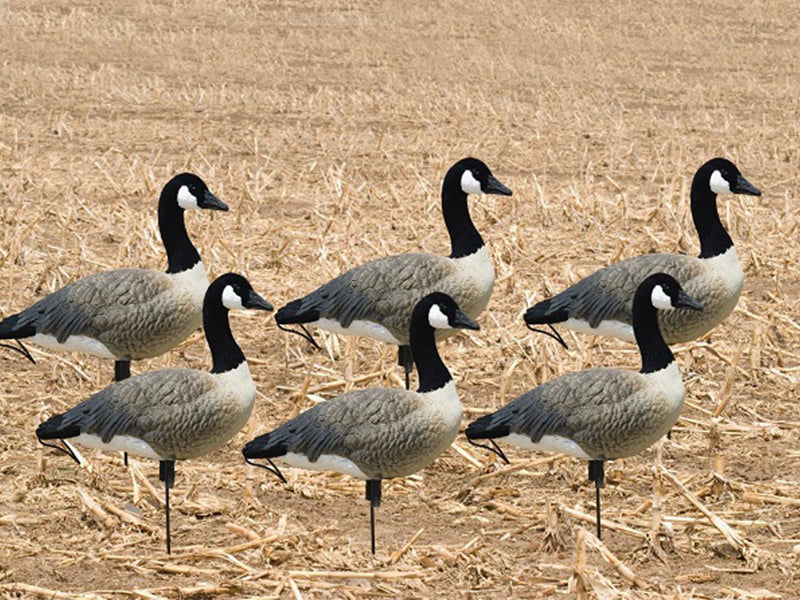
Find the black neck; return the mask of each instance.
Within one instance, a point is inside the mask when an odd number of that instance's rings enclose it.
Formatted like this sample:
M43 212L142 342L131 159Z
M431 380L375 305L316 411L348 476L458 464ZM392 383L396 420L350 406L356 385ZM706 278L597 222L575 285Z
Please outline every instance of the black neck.
M159 202L158 213L159 228L162 240L166 250L168 261L167 273L178 273L190 269L200 261L200 256L188 236L184 221L184 209L176 203L177 192L170 184L163 189Z
M709 189L708 178L698 174L692 182L691 195L691 208L693 220L699 237L701 248L699 258L709 258L723 254L733 246L733 242L719 217L717 206L717 195Z
M451 374L443 362L438 352L435 337L435 329L425 320L412 321L410 332L410 345L414 360L417 366L419 382L418 392L422 393L436 390L441 388L452 380Z
M467 194L462 190L459 176L449 171L442 185L442 209L445 222L451 240L451 258L458 258L470 255L484 246L484 242L474 225L470 217L467 201Z
M639 349L642 362L641 373L649 373L662 370L675 360L669 347L664 340L659 327L657 315L657 309L653 306L650 298L651 290L644 294L638 291L634 299L633 310L633 323L634 333Z
M211 296L207 293L203 308L203 323L205 335L212 355L213 366L211 373L221 373L229 371L237 367L246 360L244 355L234 338L230 328L228 310L223 304L219 295Z

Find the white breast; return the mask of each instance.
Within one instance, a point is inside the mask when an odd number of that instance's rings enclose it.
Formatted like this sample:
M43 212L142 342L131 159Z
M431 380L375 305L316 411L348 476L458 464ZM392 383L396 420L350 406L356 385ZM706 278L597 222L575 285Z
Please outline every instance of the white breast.
M201 307L209 284L208 278L202 261L200 261L189 269L178 273L172 273L168 274L176 289L183 291L189 295L196 306Z
M243 361L239 366L223 373L213 374L217 383L217 392L221 394L228 394L239 401L243 410L250 411L253 407L256 390L247 362Z
M685 389L677 362L673 360L669 365L658 371L641 375L646 379L648 388L655 390L662 394L671 410L679 412L682 406L685 393Z
M707 271L712 272L721 280L725 288L725 295L738 295L742 288L744 276L743 270L735 248L732 245L725 253L711 258L700 259L706 267Z
M495 273L489 253L488 248L484 245L472 254L463 257L452 259L456 265L460 273L474 282L475 287L485 293L490 293L494 285Z
M461 422L462 416L462 406L456 390L454 381L452 379L440 389L422 393L425 398L425 411L440 419L447 425L457 429Z
M332 333L367 337L378 340L385 343L391 344L400 345L400 341L396 339L394 335L384 326L374 322L365 320L354 320L348 327L344 327L336 320L326 318L322 318L315 322L316 326Z

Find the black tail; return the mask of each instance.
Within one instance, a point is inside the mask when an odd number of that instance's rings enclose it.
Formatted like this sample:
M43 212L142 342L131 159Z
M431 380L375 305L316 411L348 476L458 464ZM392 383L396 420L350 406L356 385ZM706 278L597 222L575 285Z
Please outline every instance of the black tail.
M36 334L36 330L35 326L29 323L25 323L21 317L22 313L18 313L10 316L0 322L0 339L22 339L30 337Z
M36 432L37 438L41 440L56 439L67 439L79 436L81 433L80 425L69 421L66 417L66 413L54 416L38 426Z
M466 436L470 439L490 439L504 437L510 434L510 429L508 423L504 422L497 418L497 413L483 416L469 424L466 430Z
M566 308L554 306L553 297L542 301L527 310L524 316L524 320L528 325L551 324L563 322L569 318L569 312Z

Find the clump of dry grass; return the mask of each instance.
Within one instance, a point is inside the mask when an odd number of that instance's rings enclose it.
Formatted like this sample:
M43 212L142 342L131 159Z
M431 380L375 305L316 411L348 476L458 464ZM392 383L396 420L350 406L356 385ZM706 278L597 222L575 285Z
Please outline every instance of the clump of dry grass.
M264 297L280 305L361 261L403 251L447 252L438 196L441 177L452 162L470 153L483 159L516 194L474 200L472 213L492 252L498 283L480 332L447 341L441 351L456 377L467 418L494 410L526 389L561 373L597 365L636 366L637 353L630 345L569 334L569 352L524 330L524 308L613 260L650 251L697 252L687 197L695 168L713 155L729 155L765 194L761 200L734 197L719 204L746 270L745 290L737 310L706 339L676 348L689 396L672 442L608 468L607 534L601 545L589 532L594 513L583 462L510 451L511 465L503 468L462 440L422 474L389 484L378 516L379 556L369 556L367 510L359 484L341 476L289 471L288 487L247 469L237 452L246 439L349 387L401 384L393 349L317 333L325 349L319 354L258 316L236 316L233 326L251 364L259 395L252 422L224 450L180 468L175 491L174 556L163 555L163 516L154 463L138 462L127 472L115 456L90 455L91 472L37 449L32 431L43 418L69 407L111 381L111 365L88 357L35 351L36 367L4 354L0 410L0 597L101 598L445 596L449 597L544 596L659 598L790 598L796 593L800 491L797 469L800 414L794 401L800 360L797 260L797 80L796 13L787 2L748 6L722 1L710 19L704 7L646 4L568 5L420 3L411 9L379 4L204 2L84 4L31 2L6 6L0 18L4 64L0 146L0 314L8 314L75 278L109 267L165 265L155 220L156 198L164 182L178 170L196 170L233 210L225 215L189 215L188 228L212 274L244 271ZM210 362L199 333L166 356L134 366L134 371Z

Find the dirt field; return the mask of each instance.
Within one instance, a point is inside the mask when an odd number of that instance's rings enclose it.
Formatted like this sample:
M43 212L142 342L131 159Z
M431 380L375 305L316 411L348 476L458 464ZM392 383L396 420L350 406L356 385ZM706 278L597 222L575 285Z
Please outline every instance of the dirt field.
M386 485L378 519L378 555L370 555L363 484L345 477L288 470L289 486L243 465L239 449L250 437L351 386L401 385L392 348L317 333L323 353L284 333L264 314L235 315L233 328L249 360L260 395L250 424L222 452L178 466L173 511L173 556L164 555L163 514L156 462L136 460L128 473L118 456L89 453L91 469L78 469L65 457L40 450L33 432L42 419L64 410L111 382L112 365L96 358L35 350L36 366L6 350L0 353L0 598L186 598L525 597L790 599L800 597L800 326L797 193L800 168L800 15L794 1L678 3L626 2L454 2L151 0L120 2L0 1L0 282L0 314L7 315L79 276L122 266L165 267L156 225L156 198L169 176L193 170L232 208L228 214L189 214L186 223L212 275L239 270L277 307L367 258L405 251L449 252L438 201L441 179L451 163L468 154L482 158L515 196L472 198L472 216L491 249L498 281L481 330L443 343L441 351L456 380L468 419L495 409L546 378L599 364L637 368L638 353L629 343L569 335L570 351L524 329L524 308L615 259L653 251L698 252L687 196L695 168L715 155L730 157L764 196L722 198L719 207L746 269L745 288L737 309L708 339L676 348L688 391L683 417L670 440L636 458L610 464L603 503L607 526L600 546L593 539L593 496L583 461L509 450L510 468L458 438L455 447L418 476ZM211 359L199 332L170 355L133 365L134 372L176 365L207 368Z

